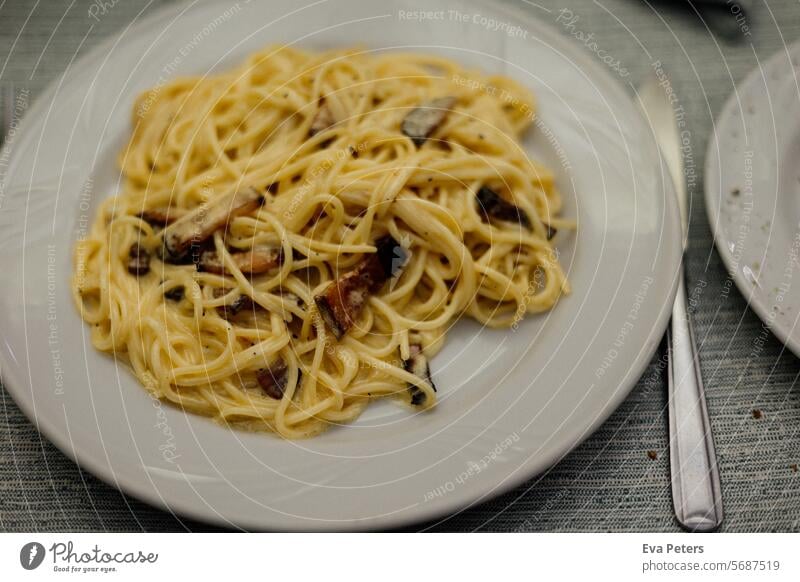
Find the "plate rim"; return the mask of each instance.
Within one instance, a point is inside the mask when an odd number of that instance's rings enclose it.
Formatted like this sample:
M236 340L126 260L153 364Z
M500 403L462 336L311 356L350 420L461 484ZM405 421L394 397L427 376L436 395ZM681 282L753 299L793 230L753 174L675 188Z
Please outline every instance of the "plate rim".
M719 138L723 131L734 117L737 101L737 95L741 93L743 87L749 87L759 79L762 72L793 51L797 53L800 48L800 39L774 52L765 60L750 70L743 79L734 85L734 89L726 99L719 113L713 122L713 129L705 151L704 176L704 200L707 219L711 228L715 247L722 260L728 275L734 282L739 292L747 305L778 340L796 356L800 358L800 338L793 338L791 329L787 330L780 318L773 318L770 323L770 310L763 295L755 291L755 287L749 284L734 263L733 258L725 244L729 239L721 237L724 230L720 225L720 212L721 180L717 180L716 176L721 175L721 167L717 160L721 156L713 155L721 150ZM712 191L718 196L712 195Z
M38 419L33 400L26 398L28 391L15 389L16 381L7 382L8 370L13 368L5 350L0 349L0 378L12 399L42 435L78 466L79 471L85 470L116 490L168 513L180 521L184 517L211 525L257 531L364 531L404 527L450 517L495 498L548 471L595 432L619 407L637 384L657 350L668 324L678 284L677 273L682 264L680 248L680 217L674 187L668 180L663 182L664 196L663 231L677 236L664 236L662 245L673 245L679 262L671 274L670 288L646 339L653 347L640 350L634 360L628 365L620 386L607 398L603 410L597 412L592 422L584 427L578 439L556 446L550 454L527 458L500 485L464 500L457 495L440 498L439 504L427 504L420 510L341 521L303 522L298 518L275 517L269 525L264 520L230 519L211 508L201 506L193 502L158 494L137 481L121 481L109 465L72 447L69 436L64 434L54 424ZM23 134L30 122L51 100L58 88L69 82L69 76L91 64L119 41L121 31L116 31L74 61L67 70L50 81L35 98L18 125L17 134ZM567 38L563 38L565 45L575 49L572 55L582 71L590 70L624 95L640 122L649 126L645 115L623 84ZM489 3L485 0L470 0L476 4L487 6L496 13L505 15L561 38L555 27L519 5ZM159 8L124 27L124 33L132 35L168 14L177 13L192 7L215 3L219 0L182 0ZM13 143L10 148L11 155L15 149Z

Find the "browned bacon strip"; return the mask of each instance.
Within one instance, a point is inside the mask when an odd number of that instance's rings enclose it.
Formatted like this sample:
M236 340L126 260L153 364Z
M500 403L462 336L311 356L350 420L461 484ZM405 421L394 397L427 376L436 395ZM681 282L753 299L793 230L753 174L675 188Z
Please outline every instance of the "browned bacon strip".
M264 201L264 197L253 188L249 187L215 199L203 204L169 225L163 232L163 245L161 250L162 258L167 262L178 263L185 260L192 246L201 244L213 235L215 231L225 226L232 218L248 214L259 208Z
M324 321L337 339L341 339L359 316L370 294L376 293L388 279L398 274L404 266L408 255L401 245L389 235L375 242L377 252L366 257L351 271L342 276L330 285L323 294L315 297L315 302Z
M262 274L280 265L283 259L282 248L257 247L248 251L232 253L231 257L236 265L243 274L250 275ZM219 274L227 273L221 258L216 251L205 251L200 256L198 270Z
M433 99L424 103L407 114L402 123L401 130L406 136L410 137L416 146L420 147L428 138L445 120L450 110L457 101L455 97L450 96Z

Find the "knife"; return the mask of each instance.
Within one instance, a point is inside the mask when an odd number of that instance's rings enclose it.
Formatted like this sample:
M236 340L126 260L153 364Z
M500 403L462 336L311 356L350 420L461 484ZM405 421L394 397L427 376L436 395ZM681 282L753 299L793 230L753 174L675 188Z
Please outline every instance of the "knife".
M690 531L713 531L721 525L723 518L722 498L719 473L695 341L689 314L684 269L682 264L678 274L678 288L667 335L668 373L668 398L671 478L673 503L676 517L681 526ZM670 86L666 77L660 80L654 76L639 88L639 99L650 124L675 190L680 211L684 257L688 242L688 205L680 138L672 104L664 87Z

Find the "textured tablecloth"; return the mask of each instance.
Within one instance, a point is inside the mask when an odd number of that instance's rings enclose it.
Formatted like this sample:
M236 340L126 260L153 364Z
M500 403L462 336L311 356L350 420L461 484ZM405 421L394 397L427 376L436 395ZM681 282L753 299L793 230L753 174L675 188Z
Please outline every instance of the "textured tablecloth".
M795 0L752 0L748 22L736 21L736 8L721 7L714 16L706 14L716 33L684 2L624 0L539 0L520 4L593 52L619 61L629 73L622 81L635 85L646 75L653 59L661 59L685 108L692 137L692 151L699 178L693 201L688 288L697 290L694 318L720 466L726 515L724 531L800 531L800 392L797 381L800 364L763 326L731 284L713 245L702 196L702 162L713 119L737 82L762 59L800 37L800 4ZM494 500L419 528L439 530L541 531L678 531L672 512L669 481L664 380L657 355L629 398L595 434L547 473ZM129 498L80 469L41 436L3 389L0 393L0 531L138 531L207 530L208 526L184 520ZM0 87L15 86L22 99L33 98L76 57L159 3L142 0L9 0L0 3ZM562 9L571 11L573 26L565 26Z

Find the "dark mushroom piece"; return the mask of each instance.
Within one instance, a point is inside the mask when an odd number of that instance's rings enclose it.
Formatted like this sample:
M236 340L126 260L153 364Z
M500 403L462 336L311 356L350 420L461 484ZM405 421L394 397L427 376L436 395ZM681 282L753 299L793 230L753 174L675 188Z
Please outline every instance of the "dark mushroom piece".
M285 362L281 359L271 365L270 367L259 369L256 374L257 381L268 397L279 400L283 397L288 381L288 367ZM298 374L298 385L300 380L301 374Z
M415 145L418 147L422 146L431 134L443 123L457 99L451 96L433 99L425 102L407 114L403 120L401 127L402 133L411 138Z
M360 261L353 270L340 277L328 287L324 293L315 297L315 302L323 319L337 340L341 339L359 316L370 294L378 292L387 280L399 274L408 259L407 251L389 235L378 240L375 244L377 251Z
M140 246L139 242L137 242L132 244L129 250L129 255L127 267L129 273L138 277L148 274L150 270L150 253Z
M413 344L409 346L410 351L409 358L403 362L405 370L426 382L436 391L436 387L433 382L430 375L430 369L428 361L422 352L422 347L418 344ZM411 398L411 404L417 406L424 404L426 399L426 394L416 385L409 383L408 385Z
M178 263L185 261L192 247L200 245L212 236L214 232L228 224L230 220L236 217L248 214L256 210L263 204L264 196L252 187L248 187L220 197L206 203L189 212L165 228L162 233L163 243L161 250L161 256L165 262Z
M182 286L176 286L169 290L164 292L164 298L176 302L180 302L183 298L185 294L185 287L181 285Z
M531 228L530 220L526 213L519 207L505 200L490 188L483 186L479 190L476 196L478 208L478 211L486 221L493 219L512 222L516 222L526 228Z
M253 302L249 296L239 295L231 304L219 306L217 309L220 314L223 318L228 319L232 318L245 309L251 310L256 308L257 304Z
M505 221L516 222L529 229L531 228L531 223L527 215L522 209L515 205L506 201L490 188L485 186L480 188L476 196L479 211L484 219L488 220L492 218ZM557 234L557 229L546 222L542 222L545 229L545 233L547 240L552 240Z
M185 215L187 211L183 209L168 207L156 207L158 208L149 209L142 211L137 216L152 226L163 228L174 222Z
M245 275L254 275L264 273L280 265L283 259L282 248L257 247L247 251L232 253L231 256L238 269ZM197 270L220 274L228 273L225 268L222 259L216 251L209 250L201 253L197 266Z
M313 119L309 131L309 137L312 137L321 132L326 130L335 125L336 121L330 108L323 102Z

